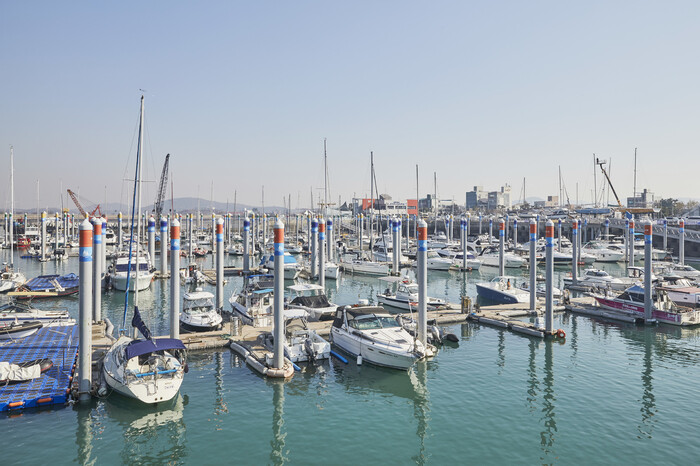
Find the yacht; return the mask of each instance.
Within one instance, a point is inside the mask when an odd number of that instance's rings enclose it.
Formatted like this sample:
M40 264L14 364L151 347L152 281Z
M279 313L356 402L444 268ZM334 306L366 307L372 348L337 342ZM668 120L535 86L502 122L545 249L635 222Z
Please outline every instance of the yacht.
M301 362L311 362L322 359L327 359L330 357L331 347L330 343L317 334L317 332L309 328L306 319L299 317L286 320L285 325L285 332L284 351L285 357L294 363ZM258 337L266 348L272 351L274 348L274 340L272 332L265 332Z
M214 303L214 296L211 292L203 291L200 287L195 290L197 291L185 293L183 297L183 306L179 317L181 328L190 331L197 332L219 330L222 325L222 316L216 311Z
M120 255L114 259L107 272L110 278L109 279L111 286L118 291L126 291L127 283L127 278L129 282L129 291L133 291L138 287L139 292L149 288L154 276L155 268L151 265L149 257L147 253L142 253L138 259L132 259L130 268L129 266L130 262L128 255ZM136 273L136 263L138 263L138 273Z
M388 313L382 307L358 305L360 306L344 306L337 309L331 329L331 335L332 343L348 354L375 365L404 370L408 369L418 360L434 356L436 351L435 347L429 344L425 346L418 340L413 337Z
M695 308L700 307L700 287L694 285L686 278L680 278L680 277L673 279L667 276L666 280L662 286L657 286L658 291L659 290L665 291L673 302L679 305Z
M501 304L530 303L530 292L517 286L518 279L513 276L498 276L493 278L490 282L484 283L476 283L477 294L483 298Z
M284 254L284 280L295 280L299 275L302 267L298 263L294 257L289 252L285 251ZM271 271L274 271L274 254L271 252L263 255L259 265L266 268Z
M274 276L270 274L256 275L249 276L243 289L238 294L233 294L229 300L233 312L241 318L243 324L258 327L272 326L274 318L273 309ZM308 317L308 313L302 309L285 309L284 314L286 318L297 317Z
M419 301L418 288L418 284L406 278L399 282L395 294L388 288L382 293L377 294L378 303L388 305L396 308L410 310L417 310ZM427 310L434 310L445 307L447 304L445 300L432 297L427 297ZM395 277L386 277L390 279Z
M628 286L619 278L611 276L608 272L591 267L583 270L580 277L577 277L577 285L585 287L598 287L616 289L622 290ZM573 280L571 276L568 276L563 279L565 286L570 286Z
M671 300L665 291L657 289L654 292L652 297L653 301L652 316L657 322L680 326L688 326L700 324L700 309L693 309L679 306ZM639 318L644 318L644 308L645 300L643 287L639 285L633 285L621 293L610 296L607 290L602 294L594 294L593 296L602 308L629 314Z
M604 243L597 241L592 241L585 244L582 248L582 252L595 256L597 262L618 262L624 260L624 252L614 250L607 247Z
M464 265L463 257L463 251L459 250L446 249L440 249L436 251L439 255L452 261L453 266L460 268ZM471 251L467 251L467 261L466 265L468 269L475 270L479 270L483 262Z
M26 276L22 273L17 271L10 270L6 265L5 269L0 276L0 293L5 292L12 291L27 282Z
M331 320L338 306L330 302L327 297L322 286L315 284L298 284L287 287L289 290L295 293L295 296L288 304L289 309L302 309L307 312L309 316L309 320L319 321L320 320Z
M358 274L382 276L389 275L390 269L388 263L381 263L368 260L364 258L358 253L347 253L341 258L340 265L345 271L352 273Z
M483 250L479 258L481 259L484 266L499 267L499 250L492 248ZM504 252L504 267L509 268L518 268L523 267L527 264L527 260L515 254L508 252Z

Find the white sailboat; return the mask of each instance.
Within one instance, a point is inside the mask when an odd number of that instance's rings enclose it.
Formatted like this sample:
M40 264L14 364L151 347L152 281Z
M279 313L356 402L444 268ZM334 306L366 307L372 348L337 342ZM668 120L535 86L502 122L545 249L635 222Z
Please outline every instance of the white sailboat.
M141 318L138 308L138 295L139 287L134 288L134 312L132 322L133 332L140 331L144 338L137 339L125 334L121 335L104 356L103 371L107 385L112 389L124 395L146 403L156 403L170 400L177 395L187 369L185 362L185 348L181 340L168 338L154 338ZM143 144L143 131L144 99L142 95L140 110L139 135L136 162L136 175L134 185L134 204L132 210L131 234L129 259L135 257L135 270L139 270L139 254L132 251L133 245L139 243L141 196L141 160ZM127 277L123 328L125 327L129 293L130 273ZM134 223L136 219L136 234L134 239Z

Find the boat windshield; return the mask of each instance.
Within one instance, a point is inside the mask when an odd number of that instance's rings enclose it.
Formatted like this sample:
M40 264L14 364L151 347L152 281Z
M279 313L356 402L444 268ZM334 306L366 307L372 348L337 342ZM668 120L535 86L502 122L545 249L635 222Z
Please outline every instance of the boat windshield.
M393 318L388 316L379 316L373 315L373 316L360 319L354 319L349 321L348 324L353 328L360 330L369 330L387 328L398 327L399 325L397 321Z
M117 264L115 268L117 273L118 272L125 272L130 269L128 264ZM149 270L148 264L140 262L139 265L139 271L143 271L148 272ZM132 262L131 267L131 271L135 271L136 269L136 264Z

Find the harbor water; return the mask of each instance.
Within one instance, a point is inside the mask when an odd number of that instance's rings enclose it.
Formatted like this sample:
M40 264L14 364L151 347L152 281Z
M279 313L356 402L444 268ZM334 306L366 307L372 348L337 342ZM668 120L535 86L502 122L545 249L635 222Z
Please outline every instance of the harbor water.
M700 453L700 346L700 330L665 326L643 327L565 313L556 314L554 326L567 332L565 341L541 340L471 323L449 327L460 338L459 345L443 347L434 359L417 364L407 372L333 360L306 366L287 382L262 378L229 349L188 353L189 370L175 401L150 407L114 394L88 404L2 414L3 439L13 452L5 454L1 464L287 464L696 464ZM498 268L466 273L430 271L428 275L428 294L457 303L464 292L475 299L475 282L492 279ZM340 281L325 280L329 299L339 305L372 298L390 285L376 278L343 275ZM145 320L157 335L168 333L168 282L156 280L148 291L139 293L139 307ZM14 262L29 278L44 273L78 272L78 258L42 263L17 257ZM124 293L109 290L103 297L102 312L119 328L122 324ZM68 308L77 319L78 297L34 302L43 309ZM229 308L228 297L242 286L241 277L227 277L225 307ZM569 268L555 268L559 288ZM197 259L203 268L213 268L213 258ZM620 276L625 269L613 264L605 269ZM240 265L238 260L227 256L226 263ZM7 262L9 251L2 250L2 260Z

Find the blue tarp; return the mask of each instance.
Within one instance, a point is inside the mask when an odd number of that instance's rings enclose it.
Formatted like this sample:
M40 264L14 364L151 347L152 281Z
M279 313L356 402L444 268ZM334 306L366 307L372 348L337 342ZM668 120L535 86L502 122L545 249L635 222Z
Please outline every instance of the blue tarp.
M181 340L177 339L163 338L158 339L148 340L135 340L127 346L125 352L127 360L146 354L159 351L177 350L180 349L184 351L185 347Z
M35 277L25 284L26 288L32 291L52 290L56 288L52 280L55 280L65 289L75 288L79 286L79 277L73 273L70 273L62 276L56 275L44 275Z

